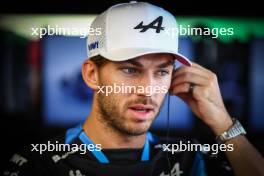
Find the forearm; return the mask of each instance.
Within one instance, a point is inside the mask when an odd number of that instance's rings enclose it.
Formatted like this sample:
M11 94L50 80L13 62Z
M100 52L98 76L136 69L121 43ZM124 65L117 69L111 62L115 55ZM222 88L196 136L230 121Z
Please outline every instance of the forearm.
M233 144L233 151L226 151L226 153L227 157L230 162L236 176L253 176L251 175L258 176L264 176L264 160L260 153L254 148L246 138L245 136L240 135L226 142L227 146L229 144Z
M247 139L244 135L239 135L225 142L225 144L229 146L233 144L233 150L231 151L227 151L225 152L229 161L230 161L232 167L234 171L236 176L252 176L250 175L259 176L264 176L264 160L262 156ZM220 115L221 119L222 119L220 124L220 122L216 123L214 123L218 125L212 126L211 127L211 128L214 132L216 136L218 136L229 129L230 127L234 125L228 113L224 113Z

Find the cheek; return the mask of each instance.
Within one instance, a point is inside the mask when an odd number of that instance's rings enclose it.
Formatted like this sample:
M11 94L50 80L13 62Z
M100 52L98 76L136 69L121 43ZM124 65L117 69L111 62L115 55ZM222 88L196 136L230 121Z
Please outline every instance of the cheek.
M157 95L157 99L160 106L161 105L165 98L166 94L167 93L161 93Z
M99 80L101 84L106 85L111 85L115 83L116 83L117 80L119 80L118 77L118 75L116 71L110 63L109 65L105 65L99 72Z
M165 80L161 82L158 84L159 88L159 92L161 92L156 94L157 100L159 103L160 104L162 104L163 100L164 102L165 97L168 92L170 88L171 82L171 80L167 79L169 80Z
M116 111L118 111L122 113L123 109L124 107L125 109L125 100L127 99L127 95L126 97L125 95L121 93L122 94L118 93L114 93L112 92L110 96L108 98L111 100L112 104L115 104L115 108L117 108Z
M160 91L162 95L162 96L166 96L164 95L169 91L171 84L171 79L168 79L158 82L158 84Z

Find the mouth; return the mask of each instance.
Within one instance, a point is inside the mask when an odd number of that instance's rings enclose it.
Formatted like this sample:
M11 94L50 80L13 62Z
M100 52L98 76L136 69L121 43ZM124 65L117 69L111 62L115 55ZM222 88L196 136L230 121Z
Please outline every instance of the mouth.
M135 120L143 121L147 120L150 116L148 115L154 111L154 107L150 105L136 104L137 105L130 106L129 109L129 113L132 114L133 118L137 119Z
M137 105L130 106L129 108L136 111L143 112L153 111L154 109L155 108L151 105L135 104Z

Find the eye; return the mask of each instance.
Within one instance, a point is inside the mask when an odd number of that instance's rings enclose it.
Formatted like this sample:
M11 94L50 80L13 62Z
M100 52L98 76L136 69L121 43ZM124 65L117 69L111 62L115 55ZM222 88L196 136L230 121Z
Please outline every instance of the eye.
M165 76L169 74L169 71L165 70L159 70L157 74L159 75L157 76Z
M137 72L137 69L132 67L128 67L126 68L122 68L122 71L127 74L133 74Z

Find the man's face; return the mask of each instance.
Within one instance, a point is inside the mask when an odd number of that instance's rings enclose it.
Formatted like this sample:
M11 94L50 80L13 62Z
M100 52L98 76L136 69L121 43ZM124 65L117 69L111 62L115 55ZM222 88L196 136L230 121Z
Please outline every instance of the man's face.
M128 135L140 135L145 133L150 127L155 118L158 114L165 97L166 93L170 86L173 67L173 56L169 54L148 54L128 61L116 62L110 62L106 64L99 69L99 82L100 86L111 86L114 90L114 85L118 85L123 88L124 91L120 93L111 92L107 96L105 92L96 93L97 105L101 120L113 129ZM127 88L130 86L131 89Z

